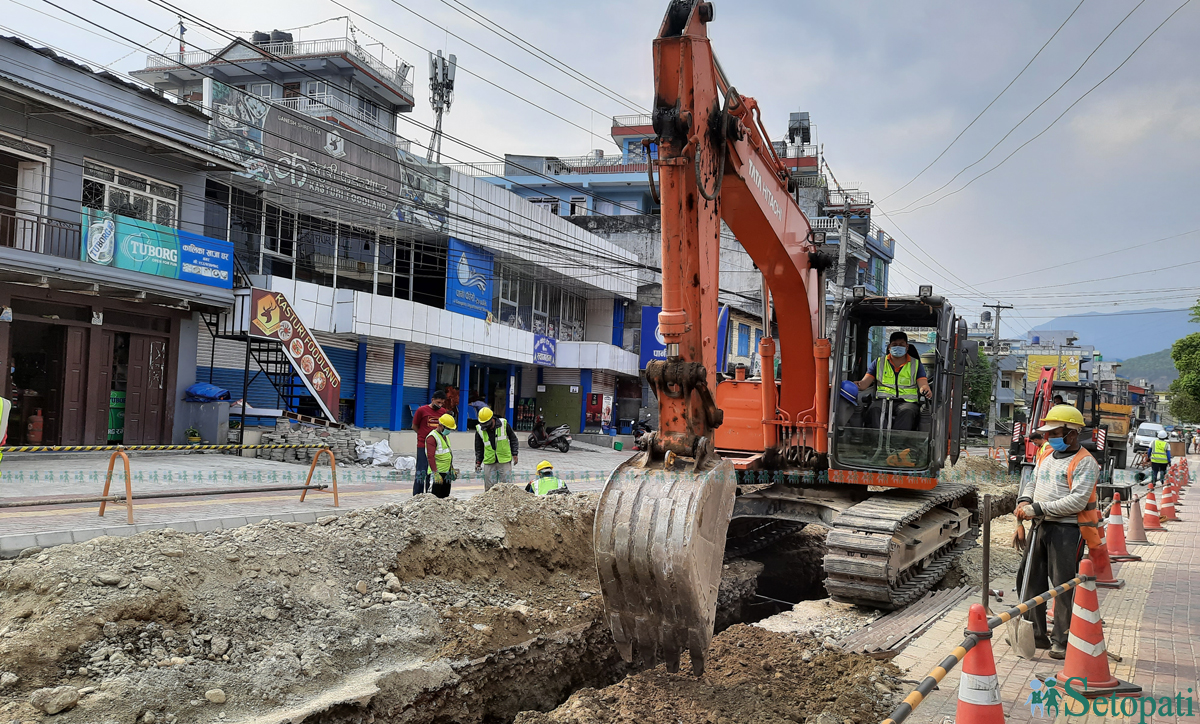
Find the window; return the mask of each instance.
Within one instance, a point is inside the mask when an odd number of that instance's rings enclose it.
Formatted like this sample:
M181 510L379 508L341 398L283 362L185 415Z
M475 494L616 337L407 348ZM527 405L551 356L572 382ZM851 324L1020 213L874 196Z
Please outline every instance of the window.
M517 272L513 267L501 266L497 268L497 277L494 287L496 291L493 311L500 323L523 330L528 328L527 319L521 317L518 312L519 304L519 292L520 280Z
M178 225L178 205L180 193L178 187L138 174L122 170L87 159L84 166L84 180L81 202L84 207L106 211L126 217L173 227Z
M357 290L370 293L374 291L375 237L373 232L339 223L338 228L337 276L335 284L337 288Z
M587 200L585 196L573 196L570 200L570 215L585 215L587 212Z
M205 196L205 206L204 235L213 238L228 241L230 188L225 185L208 179L206 183ZM87 194L87 181L85 181L85 200L84 205L89 206L86 200Z
M360 115L374 122L378 120L379 110L378 105L360 95L357 100L357 104Z
M754 352L757 353L761 341L763 337L763 330L755 328L755 339Z
M312 98L323 98L328 96L328 84L324 81L319 81L311 80L306 82L305 94Z
M545 209L554 215L559 215L559 209L560 199L553 197L534 197L529 199L530 203Z
M295 246L296 216L289 212L267 204L266 209L266 223L263 241L263 274L285 278L293 278Z
M748 324L738 324L738 340L737 355L741 357L748 357L750 353L750 328Z
M377 274L376 293L385 296L407 299L412 298L412 244L409 240L380 236L378 240Z
M428 240L415 240L413 249L412 296L413 301L444 309L446 283L446 278L448 247L446 237L441 237Z
M549 311L550 289L549 285L542 283L537 283L534 288L532 318L532 331L536 334L549 335Z
M333 275L336 229L333 223L326 220L301 214L298 220L298 229L296 247L296 279L325 286L333 286Z
M583 297L564 291L561 294L559 321L557 327L557 339L567 341L583 341L586 301Z
M259 273L259 261L263 221L263 201L255 194L232 186L230 208L230 228L229 241L233 243L235 256L242 264L247 273L254 274Z
M270 99L273 94L273 84L269 82L260 82L256 83L250 83L247 88L248 92L253 95L266 99Z
M1011 380L1007 378L1003 378L1001 381L1001 387L1006 389L1012 387Z

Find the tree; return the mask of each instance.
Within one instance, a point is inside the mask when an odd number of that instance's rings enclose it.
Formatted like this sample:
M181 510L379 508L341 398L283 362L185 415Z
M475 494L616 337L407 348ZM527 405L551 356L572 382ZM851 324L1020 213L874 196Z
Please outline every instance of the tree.
M1172 384L1172 388L1187 395L1196 400L1200 400L1200 331L1176 340L1172 347L1171 353L1172 359L1179 374L1179 378Z
M1200 323L1200 299L1198 299L1196 304L1190 309L1191 314L1190 317L1190 321L1197 323Z
M989 415L991 406L991 398L994 381L994 374L992 364L988 357L980 350L976 360L972 361L967 370L964 381L968 410L975 412L983 413L985 421Z
M1182 422L1191 424L1200 423L1200 401L1196 398L1179 388L1179 379L1172 383L1168 392L1170 409L1171 414Z

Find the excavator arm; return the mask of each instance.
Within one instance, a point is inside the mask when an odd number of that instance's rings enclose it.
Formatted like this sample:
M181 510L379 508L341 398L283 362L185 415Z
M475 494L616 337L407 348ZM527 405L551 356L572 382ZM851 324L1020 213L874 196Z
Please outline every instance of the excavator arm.
M815 248L809 223L791 196L787 171L775 155L752 98L742 96L724 79L705 31L714 14L712 2L672 0L653 48L656 90L653 123L658 138L662 228L662 306L658 328L666 343L666 360L651 362L645 373L659 404L660 426L645 451L617 469L606 484L597 512L595 527L596 558L609 621L622 656L632 661L634 643L646 664L663 661L674 671L683 650L689 649L694 673L701 672L711 635L726 534L733 507L737 479L731 463L715 454L712 435L724 417L715 404L720 232L724 219L764 275L764 319L769 323L770 295L775 298L784 364L777 400L773 376L774 340L765 334L759 346L763 365L762 403L764 436L768 449L779 441L781 431L820 454L827 450L829 341L822 338L823 272L831 260Z

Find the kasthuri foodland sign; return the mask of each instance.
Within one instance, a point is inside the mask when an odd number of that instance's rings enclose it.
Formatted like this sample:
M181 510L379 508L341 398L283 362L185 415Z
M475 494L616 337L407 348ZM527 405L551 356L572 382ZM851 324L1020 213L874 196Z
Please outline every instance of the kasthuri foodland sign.
M255 288L251 292L251 310L252 318L249 325L249 336L279 341L286 355L309 391L317 401L328 419L336 421L340 400L341 378L317 341L311 335L283 294Z

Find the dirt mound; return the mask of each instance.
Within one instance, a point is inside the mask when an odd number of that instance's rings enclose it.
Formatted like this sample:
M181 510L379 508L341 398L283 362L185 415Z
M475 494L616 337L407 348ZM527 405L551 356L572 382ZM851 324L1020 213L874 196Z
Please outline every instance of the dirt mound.
M1008 590L1012 588L1023 554L1011 547L1011 543L1017 522L1013 514L1009 513L995 518L991 525L991 545L989 567L990 572L991 588ZM939 587L950 588L962 585L982 586L982 562L983 552L981 539L980 546L968 551L959 558L939 583Z
M670 722L680 724L757 724L810 721L828 711L837 715L833 721L874 722L884 718L905 693L899 680L900 670L869 658L829 649L813 638L772 632L739 624L714 637L705 674L694 678L686 662L678 675L669 673L662 666L634 675L611 687L578 691L552 713L521 713L515 724L606 724L610 722Z
M1007 465L985 456L979 456L962 454L954 465L946 468L946 478L951 479L956 479L960 477L983 476L1007 476Z
M509 485L464 502L428 496L321 520L318 525L272 522L197 535L162 530L49 549L35 557L0 563L0 708L8 719L37 719L29 697L38 688L70 686L82 694L77 706L55 717L61 722L216 721L219 715L238 721L299 721L319 712L321 721L355 721L374 713L405 711L405 721L472 722L513 717L522 706L488 689L489 682L523 687L540 707L549 707L577 685L605 685L624 669L599 625L603 613L590 543L596 497L580 495L534 498ZM536 688L546 665L565 671L544 693Z

